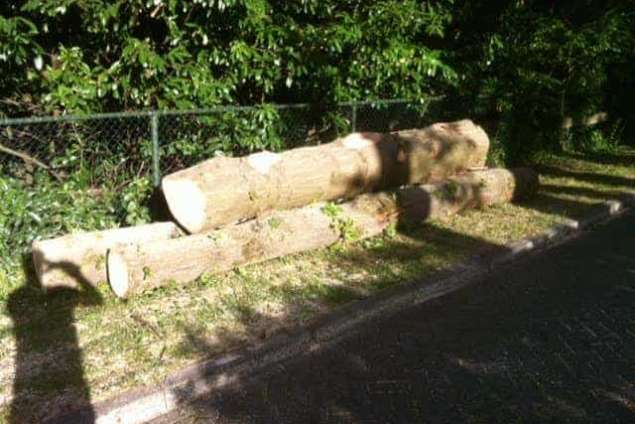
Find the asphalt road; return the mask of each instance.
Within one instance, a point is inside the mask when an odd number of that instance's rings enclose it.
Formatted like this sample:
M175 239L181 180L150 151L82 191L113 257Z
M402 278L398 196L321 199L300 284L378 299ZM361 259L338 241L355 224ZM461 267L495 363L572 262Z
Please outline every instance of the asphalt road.
M295 358L257 378L223 390L157 420L161 423L217 422L226 423L457 423L563 422L635 423L635 214L630 213L571 242L500 269L495 275L444 297L418 306L361 328L339 343L321 351Z

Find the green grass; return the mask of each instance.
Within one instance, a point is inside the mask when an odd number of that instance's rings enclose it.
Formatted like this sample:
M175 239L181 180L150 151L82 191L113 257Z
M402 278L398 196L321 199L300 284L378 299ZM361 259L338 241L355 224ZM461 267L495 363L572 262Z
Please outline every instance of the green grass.
M116 299L105 286L94 293L59 293L45 296L27 286L0 293L0 398L10 395L14 383L18 391L15 405L35 415L51 410L51 405L70 404L89 395L93 401L106 399L134 386L155 384L171 372L185 365L246 344L264 340L282 329L301 325L332 309L409 280L432 274L478 251L496 248L506 242L539 233L555 223L582 215L597 202L617 197L635 188L635 151L625 149L612 156L585 157L578 155L547 156L540 158L542 188L534 198L521 204L506 204L482 210L473 210L449 218L410 228L391 228L382 236L246 267L221 275L207 276L184 287L175 285L159 289L124 302Z

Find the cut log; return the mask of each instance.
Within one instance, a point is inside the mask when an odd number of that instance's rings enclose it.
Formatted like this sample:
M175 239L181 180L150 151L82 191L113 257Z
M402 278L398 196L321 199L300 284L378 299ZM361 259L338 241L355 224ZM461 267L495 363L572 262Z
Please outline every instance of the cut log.
M158 242L147 242L132 246L119 246L109 250L107 260L109 283L117 296L124 298L136 293L174 282L181 284L191 281L206 273L220 273L238 266L328 246L343 238L360 239L380 234L390 223L404 220L417 222L432 218L440 218L469 207L480 207L516 199L535 191L538 179L533 171L523 169L515 170L494 169L466 173L444 182L406 187L395 191L360 195L355 200L341 204L315 204L294 210L276 211L248 222L229 226L219 230Z
M178 223L190 233L196 233L257 216L267 211L287 209L304 206L316 202L351 198L362 193L401 186L442 180L463 170L483 168L489 147L489 140L483 129L469 120L456 122L435 124L422 130L409 130L390 133L355 133L324 145L293 149L282 153L261 152L242 158L218 157L164 177L162 183L162 189L170 211Z
M35 271L42 288L51 289L64 287L77 289L86 284L94 286L107 281L106 268L106 256L108 249L118 245L147 242L155 240L167 240L178 236L183 233L174 223L165 222L125 228L121 228L102 231L76 233L53 239L34 241L32 245L32 255Z

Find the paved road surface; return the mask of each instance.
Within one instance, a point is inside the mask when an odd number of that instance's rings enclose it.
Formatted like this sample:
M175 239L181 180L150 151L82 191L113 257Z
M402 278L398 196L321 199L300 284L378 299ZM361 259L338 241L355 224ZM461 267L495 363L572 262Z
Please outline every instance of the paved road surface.
M224 390L162 418L156 422L285 423L471 423L560 422L635 423L635 214L631 213L572 242L503 269L496 276L442 298L402 312L351 334L349 338L326 350L297 358L276 368L257 380Z

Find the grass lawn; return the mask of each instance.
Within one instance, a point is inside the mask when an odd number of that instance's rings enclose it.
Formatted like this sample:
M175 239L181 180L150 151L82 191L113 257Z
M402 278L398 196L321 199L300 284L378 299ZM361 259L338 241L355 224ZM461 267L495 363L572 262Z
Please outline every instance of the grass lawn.
M584 214L594 203L620 196L635 189L635 150L624 150L608 155L569 155L543 157L537 167L541 172L541 190L528 202L466 212L444 221L437 221L349 245L342 245L238 269L224 275L206 277L185 287L167 287L124 302L116 299L105 286L93 293L61 292L44 295L26 285L0 297L0 421L8 419L11 411L26 420L57 412L71 406L106 399L134 386L151 385L182 366L246 344L264 340L278 331L307 322L339 305L368 296L385 288L438 271L480 250L494 248L506 242L535 234L558 222Z

